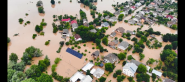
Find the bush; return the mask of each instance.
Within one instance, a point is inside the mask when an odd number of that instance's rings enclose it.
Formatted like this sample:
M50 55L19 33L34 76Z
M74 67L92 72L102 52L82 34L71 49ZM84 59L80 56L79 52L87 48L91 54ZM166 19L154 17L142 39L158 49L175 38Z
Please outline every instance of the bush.
M41 32L40 35L44 35L44 32Z
M78 50L79 49L82 47L78 46Z
M28 24L30 24L30 21L25 22Z
M35 38L37 35L38 34L33 34L32 38L35 39Z
M49 40L45 42L45 45L48 45L50 41Z
M63 46L64 42L65 41L61 41L59 42L60 46Z
M128 55L130 56L127 56L127 57L128 60L135 59L131 56L133 55Z
M7 43L9 43L11 41L9 37L7 37Z
M68 46L69 44L69 42L64 43Z
M128 40L130 40L130 37L127 37Z
M127 62L125 60L122 64L123 67Z
M57 65L55 64L53 64L51 70L52 68L52 72L54 72L56 68Z
M128 78L129 82L132 82L133 81L133 77L128 77L127 80Z
M59 58L56 58L54 62L56 63L54 64L58 64L59 62L59 61L63 60Z
M39 13L45 13L44 9L41 5L41 7L38 7L38 9Z
M87 52L87 49L85 49L85 52Z
M38 25L35 26L35 31L39 33L41 33L39 32L43 30L43 26L41 24L40 26Z
M95 47L92 47L92 49L95 49Z
M45 26L48 24L44 22L41 22L40 25Z
M74 49L74 46L72 46L71 49Z
M117 76L116 72L115 74L114 72L113 77L116 78Z
M9 60L14 61L12 62L17 62L18 58L17 54L13 53L11 53L10 57L9 55Z
M77 47L77 45L76 43L74 47Z
M178 41L173 41L172 43L172 47L175 51L178 45Z
M61 45L58 50L55 52L60 53L61 49Z
M53 15L53 17L54 19L56 15Z
M120 53L119 55L118 53L118 57L120 60L124 60L126 58L126 54L124 53Z
M120 70L116 70L116 74L119 75L121 75L122 71Z
M54 5L55 3L55 1L53 0L51 0L51 4Z
M53 29L53 33L56 33L58 31L57 27L54 27Z
M86 45L87 44L82 45L85 47Z
M24 20L21 18L19 18L19 22L21 25Z
M124 20L125 23L128 23L128 20Z
M141 61L145 56L145 55L141 53L139 54L140 60Z

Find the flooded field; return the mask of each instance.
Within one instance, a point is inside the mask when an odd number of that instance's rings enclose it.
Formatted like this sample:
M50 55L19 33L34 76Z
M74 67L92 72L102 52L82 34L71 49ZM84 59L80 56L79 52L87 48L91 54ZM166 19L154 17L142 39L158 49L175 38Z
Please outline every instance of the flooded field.
M92 45L92 42L89 42L85 43L86 47L83 46L84 43L77 45L82 47L79 49L75 48L76 51L80 50L80 53L86 53L86 56L84 56L80 59L66 52L67 47L71 48L72 46L68 46L64 45L62 48L60 53L56 53L60 45L59 44L60 41L65 41L65 40L61 38L61 34L59 32L55 33L51 32L53 31L52 22L53 24L53 15L62 15L66 14L76 16L77 13L77 16L78 20L80 16L79 14L79 10L81 9L86 13L88 20L88 21L92 21L93 19L91 15L90 14L90 9L86 6L85 9L83 4L77 3L77 0L72 0L72 2L69 2L69 0L60 0L61 4L58 4L58 0L55 0L56 5L51 5L50 0L44 0L43 3L45 14L39 14L37 9L36 4L38 0L8 0L8 36L11 40L8 47L8 61L9 59L9 55L12 53L16 53L18 56L18 62L20 62L22 56L25 49L31 46L33 46L42 50L44 55L40 57L34 58L33 59L32 64L38 64L39 60L43 60L46 55L47 55L50 60L51 64L47 69L48 74L51 74L51 67L54 63L55 58L59 57L63 60L58 63L56 70L56 72L60 75L64 77L71 77L76 71L80 69L90 61L94 58L90 55L98 49L94 49L93 51L92 47L96 47L96 44ZM112 5L113 4L117 4L117 2L121 3L127 1L125 0L98 0L98 2L94 4L97 6L97 11L102 13L104 11L102 10L107 10L113 13L114 11ZM145 58L140 62L145 63L149 58L160 59L160 55L159 55L165 45L170 43L164 43L163 41L163 45L161 48L157 49L149 49L146 47L143 52L144 55L145 53ZM114 30L119 27L122 27L126 30L131 30L131 31L135 30L140 26L130 25L122 21L123 22L119 22L114 26L113 26L107 30L105 34L109 34ZM35 31L35 26L40 24L41 20L44 19L47 24L48 25L44 27L43 31L45 32L44 36L38 36L34 39L32 39L32 35L37 33ZM151 27L156 31L161 31L162 34L171 33L177 34L176 33L178 32L162 25L159 26L157 25L154 26ZM104 56L108 54L109 53L119 53L122 51L116 50L115 50L102 44L102 46L108 50L110 52L99 53ZM139 61L139 55L137 54L132 54L132 50L130 50L127 55L133 55L134 58ZM110 80L110 79L114 82L117 80L112 78L112 74L110 74L107 79L106 82ZM114 71L117 69L122 69L122 67L121 63L117 65ZM18 21L19 18L23 18L24 22L20 25ZM45 41L48 41L46 40L50 40L50 44L48 46L44 45ZM128 41L128 43L133 45L133 42L124 38L123 39L124 41ZM25 26L23 25L26 21L30 21L31 23ZM146 30L150 26L144 25L143 29L141 30ZM157 36L156 38L161 42L162 42L161 36ZM116 34L118 35L115 36L122 39L121 35ZM20 35L16 36L12 36L17 33ZM124 82L128 82L127 77L124 81ZM25 70L31 66L27 65ZM26 13L30 14L26 17L25 15ZM109 38L110 41L114 39L115 38ZM136 36L132 35L131 38L135 37ZM88 59L85 63L85 61L86 57ZM66 41L70 40L69 39L68 37ZM70 30L69 29L70 34L72 34ZM87 49L87 52L85 52L85 49ZM54 82L59 82L55 80L54 80ZM128 18L132 16L128 16ZM95 80L92 81L95 82Z

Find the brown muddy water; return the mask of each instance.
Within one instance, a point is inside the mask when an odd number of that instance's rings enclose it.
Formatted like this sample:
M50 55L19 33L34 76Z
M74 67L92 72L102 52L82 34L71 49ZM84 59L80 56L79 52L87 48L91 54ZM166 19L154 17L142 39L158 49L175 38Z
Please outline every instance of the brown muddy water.
M77 0L72 0L72 2L69 2L69 0L60 0L61 2L59 5L58 2L59 0L55 1L56 3L55 5L51 5L50 0L44 0L43 3L45 14L39 14L37 9L36 4L38 0L8 0L8 37L10 37L11 41L8 46L8 60L11 53L15 53L17 54L19 59L18 62L20 62L22 56L25 49L31 46L33 46L37 48L39 48L44 51L43 52L44 56L33 58L32 64L38 64L39 60L43 60L46 55L49 57L51 64L47 69L48 74L51 74L51 67L54 63L55 58L59 57L62 59L57 66L56 71L59 75L66 77L70 77L80 69L86 64L88 63L88 61L93 59L91 55L91 53L97 50L97 49L92 50L92 47L96 47L96 44L92 45L92 42L89 42L85 43L86 47L83 46L84 43L78 45L82 47L79 49L75 48L76 51L80 50L79 51L87 54L88 55L82 57L82 59L80 59L66 52L67 47L71 48L72 46L68 46L64 45L62 48L60 53L56 53L59 47L59 42L61 41L65 41L65 40L61 38L61 34L58 32L54 34L52 25L53 21L53 15L62 15L66 14L76 16L76 13L78 18L80 17L79 12L80 8L81 9L86 13L88 20L88 21L92 21L93 19L91 15L90 14L90 9L86 6L85 9L83 4L77 3ZM102 10L107 10L113 13L114 11L112 5L113 4L117 4L117 2L121 3L127 1L125 0L98 0L98 2L94 4L97 6L97 11L102 13L104 11ZM163 41L163 45L161 48L157 49L149 49L146 47L143 52L145 54L145 58L140 62L145 63L149 58L160 59L160 55L159 55L165 45L170 43L164 43ZM116 25L109 28L105 34L109 34L114 30L119 27L123 27L126 30L136 30L139 26L132 25L132 26L122 21L123 22L118 22ZM44 27L43 31L45 32L44 36L38 36L34 39L32 39L32 35L36 33L34 29L37 24L39 25L42 20L43 18L47 24L48 25ZM157 25L151 27L156 31L161 31L162 34L169 33L176 33L178 32L162 25L159 26ZM99 54L104 56L108 54L109 53L120 53L121 51L113 49L104 45L102 46L105 48L110 52L106 52ZM132 54L132 50L130 50L127 55L133 55L134 58L139 61L139 55L137 54ZM106 80L106 82L108 82L111 78L112 82L116 82L116 79L113 79L112 74L111 74L107 77L111 77ZM19 24L18 19L22 17L24 21L23 24ZM50 44L48 46L44 45L45 41L48 41L46 40L50 40ZM118 64L115 69L122 69L122 65ZM123 39L124 41L128 41L129 44L133 44L133 42L124 38ZM141 30L146 30L149 26L145 25L144 26ZM26 21L32 22L24 27L24 24ZM162 42L161 36L157 36L156 38L161 42ZM121 38L122 38L121 35L117 34L116 37ZM109 41L113 40L114 38L109 37ZM25 69L25 70L31 66L27 65ZM17 33L20 35L16 36L12 36ZM25 15L26 13L30 14L26 17ZM124 82L128 82L127 78L126 80L125 78ZM132 16L129 16L125 18L128 19ZM131 38L132 38L136 36L132 35ZM66 41L70 40L69 39L68 37ZM86 57L88 60L85 62ZM152 67L157 65L153 64ZM70 30L69 29L70 34L72 34ZM85 49L87 49L87 52L85 52ZM54 80L54 82L59 82L55 80ZM95 82L95 80L92 81ZM29 2L34 2L32 3Z

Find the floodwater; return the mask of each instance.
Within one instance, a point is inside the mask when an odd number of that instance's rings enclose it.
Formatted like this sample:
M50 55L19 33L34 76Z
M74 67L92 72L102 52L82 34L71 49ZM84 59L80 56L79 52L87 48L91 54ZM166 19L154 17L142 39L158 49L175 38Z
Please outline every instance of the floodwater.
M48 74L51 74L51 67L54 63L55 58L59 57L63 60L59 62L59 63L56 68L56 72L60 75L64 77L70 77L85 65L91 60L94 58L90 54L99 49L92 49L92 47L96 47L96 44L92 45L92 42L89 42L85 43L86 47L83 46L84 43L78 45L82 47L79 49L75 48L76 51L80 50L80 54L81 52L86 53L86 56L84 56L80 59L66 52L67 47L71 48L72 46L68 46L64 45L62 48L60 53L56 53L60 45L59 44L60 41L66 41L61 38L61 34L59 32L55 33L51 32L53 31L52 22L53 24L53 15L62 15L66 14L76 16L77 13L77 16L78 20L80 16L79 14L79 10L81 9L86 13L88 21L92 21L93 19L91 15L90 14L90 9L86 6L85 9L83 4L77 3L77 0L72 0L72 2L69 2L69 0L60 0L61 2L59 5L57 0L55 5L51 5L50 0L44 0L43 5L45 13L46 14L39 14L37 9L36 4L38 0L8 0L8 36L11 40L11 41L8 46L8 60L11 53L15 53L17 54L19 59L18 62L20 62L22 56L25 49L31 46L34 46L35 48L39 48L44 51L43 52L44 56L38 57L33 58L32 64L38 64L39 60L43 60L46 55L49 57L51 64L47 69ZM98 2L94 4L97 6L97 11L102 13L104 11L102 10L107 10L113 13L114 11L112 5L113 4L117 4L117 1L120 3L124 2L127 0L98 0ZM164 44L170 44L168 43L164 43L163 41L163 46L161 48L157 49L149 49L146 47L143 52L145 54L145 58L140 62L145 63L149 58L160 59L160 55L159 54L162 50L165 45ZM109 34L114 30L119 27L123 27L126 30L131 30L131 31L135 30L140 26L130 25L122 21L116 24L116 25L109 28L105 34ZM34 29L37 24L39 25L42 20L43 18L47 24L48 25L44 27L43 31L45 32L44 36L38 36L34 39L32 39L32 35L36 33ZM156 31L161 31L162 34L169 33L176 33L178 32L162 25L159 26L157 25L151 27ZM99 53L104 56L108 54L109 53L119 53L122 51L116 50L115 50L102 44L102 46L108 50L110 52ZM132 49L128 52L127 56L129 55L133 55L134 58L139 61L139 55L137 54L132 54L132 50ZM18 19L22 17L24 21L23 24L19 24ZM122 69L122 65L117 64L115 69ZM50 40L50 44L48 46L44 45L45 41L48 41L46 40ZM124 38L123 39L124 41L128 41L128 43L133 45L133 42ZM144 25L143 29L141 30L146 30L150 26ZM24 27L24 24L26 21L32 22ZM162 42L161 36L157 36L156 38L160 41ZM116 37L121 38L122 38L121 35L117 34ZM25 69L25 70L29 68L30 66L31 65L27 65ZM109 41L113 40L114 38L109 37ZM127 17L124 19L128 19L132 16L131 15ZM16 36L12 36L17 33L20 35ZM108 77L112 78L112 74L111 73ZM25 15L26 13L30 14L26 17ZM116 79L112 79L112 82L116 81ZM124 82L128 82L127 78L126 80L125 78ZM131 38L135 37L136 36L132 35ZM86 57L88 60L85 62ZM72 34L70 30L69 29L70 34ZM85 52L85 49L87 49L87 52ZM109 79L105 80L109 82ZM55 80L54 80L54 82L59 82ZM68 38L66 40L67 41L70 39ZM138 11L137 9L135 12Z

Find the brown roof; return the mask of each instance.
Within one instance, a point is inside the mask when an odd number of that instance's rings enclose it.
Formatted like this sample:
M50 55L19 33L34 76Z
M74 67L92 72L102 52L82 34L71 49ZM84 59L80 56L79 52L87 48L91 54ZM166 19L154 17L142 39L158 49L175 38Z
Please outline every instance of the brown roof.
M114 46L116 44L113 42L111 42L107 45Z
M75 39L81 38L79 34L75 34L74 38L75 36Z
M122 27L120 27L115 30L119 30L120 33L124 33L125 31L126 30Z

